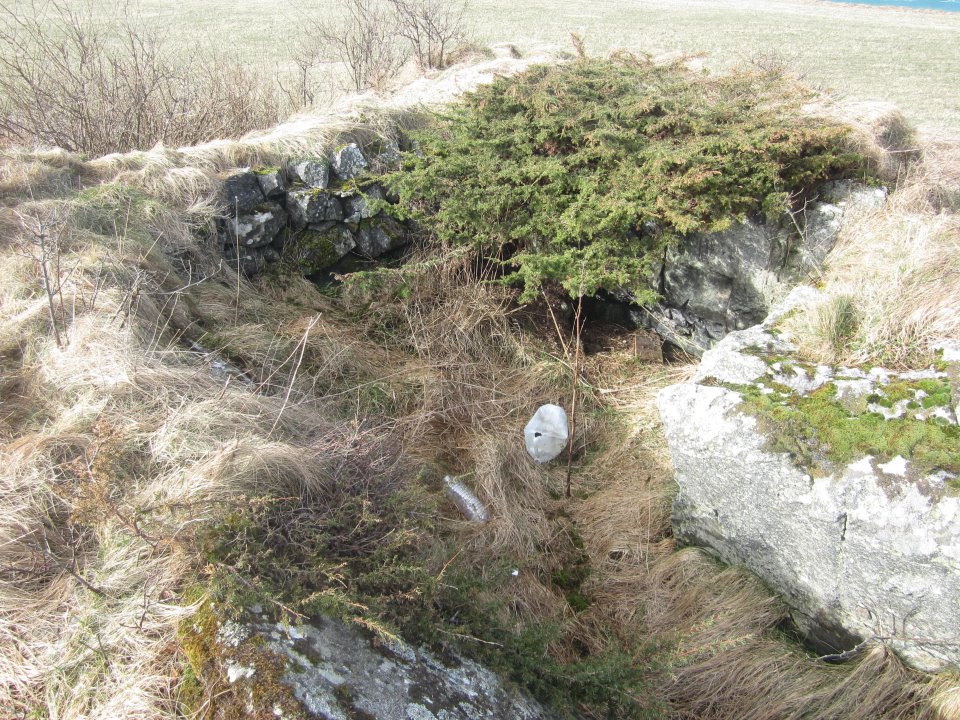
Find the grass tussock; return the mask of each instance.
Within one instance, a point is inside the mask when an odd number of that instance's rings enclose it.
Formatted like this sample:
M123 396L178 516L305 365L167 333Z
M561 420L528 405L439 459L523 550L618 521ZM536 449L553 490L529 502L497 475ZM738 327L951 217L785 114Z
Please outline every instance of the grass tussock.
M790 327L797 332L809 357L821 361L861 365L878 364L895 368L922 367L934 362L933 345L939 340L960 335L960 253L960 219L955 201L960 186L932 149L920 163L914 165L882 208L854 211L842 227L836 245L828 257L820 281L826 295L821 304L790 320Z
M716 565L696 549L677 551L669 531L670 473L651 400L657 389L690 369L650 368L620 355L586 362L573 459L573 499L563 499L565 467L533 465L522 446L522 426L540 403L568 401L571 360L548 331L536 330L505 287L487 283L471 252L416 258L403 267L358 276L332 299L301 279L269 286L242 280L206 244L214 175L234 164L256 164L329 148L339 135L371 137L356 117L340 126L307 117L258 136L177 151L164 148L84 162L63 153L7 153L0 164L1 223L11 231L0 250L0 652L0 706L14 716L165 718L214 715L226 686L192 630L201 612L238 615L254 600L286 620L322 611L386 634L396 633L470 653L548 699L589 717L947 718L956 707L957 682L912 673L879 646L835 667L812 658L782 635L783 607L752 576ZM467 524L442 494L442 475L462 476L491 512L486 526Z

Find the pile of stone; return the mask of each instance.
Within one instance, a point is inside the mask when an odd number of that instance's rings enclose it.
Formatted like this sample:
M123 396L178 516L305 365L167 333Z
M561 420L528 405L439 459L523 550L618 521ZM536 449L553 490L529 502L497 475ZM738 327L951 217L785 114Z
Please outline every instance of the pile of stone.
M376 204L394 201L371 173L371 165L357 144L351 143L339 148L328 157L301 158L281 167L236 170L223 175L219 198L223 213L218 222L218 236L225 258L247 276L258 275L269 264L288 258L305 274L318 272L333 265L352 252L363 257L376 258L408 243L408 234L401 224L384 215ZM378 166L394 166L399 156L395 147L374 159Z

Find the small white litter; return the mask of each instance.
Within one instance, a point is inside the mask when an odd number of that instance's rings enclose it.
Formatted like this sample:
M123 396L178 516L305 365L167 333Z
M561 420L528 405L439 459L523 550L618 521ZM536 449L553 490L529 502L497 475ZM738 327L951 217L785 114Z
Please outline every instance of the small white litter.
M524 432L527 451L537 463L545 463L557 457L567 445L568 437L568 423L566 413L562 407L548 403L539 408L525 427Z

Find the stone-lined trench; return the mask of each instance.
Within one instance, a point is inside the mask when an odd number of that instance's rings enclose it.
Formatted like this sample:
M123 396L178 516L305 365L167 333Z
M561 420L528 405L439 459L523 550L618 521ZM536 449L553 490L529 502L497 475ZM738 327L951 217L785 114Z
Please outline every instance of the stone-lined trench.
M352 253L362 258L375 259L408 243L410 235L405 226L387 216L377 204L396 202L376 179L378 171L397 167L400 159L399 148L391 145L370 160L354 142L339 148L328 156L300 159L282 167L243 169L226 174L222 179L220 199L226 213L217 222L217 234L225 259L249 277L258 275L271 265L285 261L305 276L330 267Z

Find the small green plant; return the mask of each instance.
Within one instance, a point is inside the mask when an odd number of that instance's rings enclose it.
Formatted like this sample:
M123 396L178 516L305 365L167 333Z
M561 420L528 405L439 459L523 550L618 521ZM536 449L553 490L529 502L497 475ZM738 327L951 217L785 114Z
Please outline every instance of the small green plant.
M713 78L695 74L678 65L658 65L628 54L609 60L584 59L561 66L539 66L479 89L416 136L418 151L407 155L404 168L388 177L388 184L401 196L403 214L426 225L441 243L473 246L507 267L506 281L522 284L524 301L536 297L543 282L558 281L572 295L594 295L599 289L630 288L641 302L655 298L655 270L666 246L691 233L725 229L734 219L761 212L774 217L785 211L790 193L801 195L822 180L861 172L863 159L848 149L845 128L799 119L799 106L808 94L776 73L740 73Z
M855 336L860 324L860 314L853 297L846 295L841 295L833 298L820 309L818 317L818 331L835 356L839 356Z

